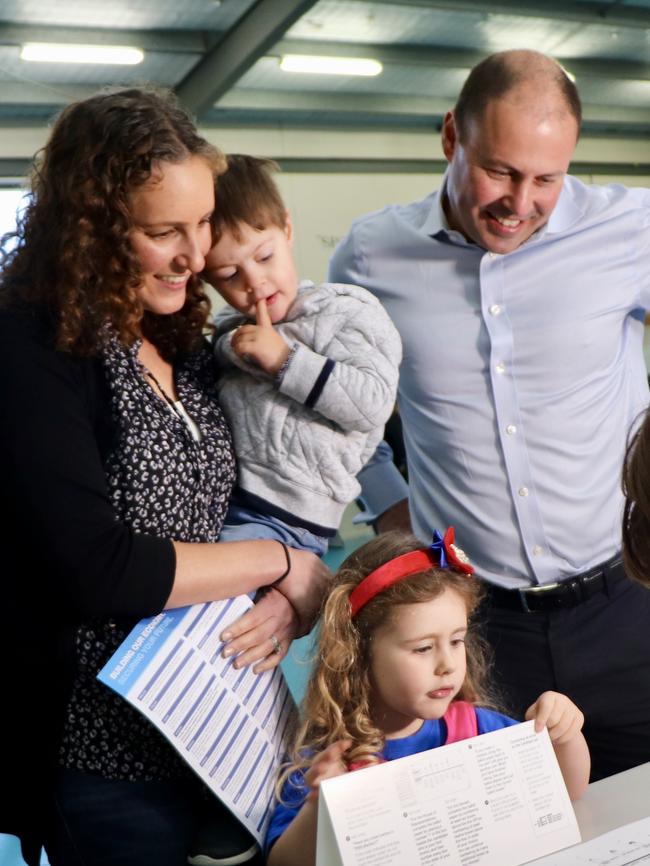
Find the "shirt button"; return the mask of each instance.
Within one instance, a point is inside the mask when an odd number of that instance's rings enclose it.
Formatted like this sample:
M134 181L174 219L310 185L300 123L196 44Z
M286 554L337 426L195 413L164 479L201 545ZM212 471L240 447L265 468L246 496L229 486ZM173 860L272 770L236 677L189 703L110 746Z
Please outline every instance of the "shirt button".
M525 486L520 488L518 492L520 497L526 497L529 495L529 491L527 487L526 488Z
M517 426L513 424L511 424L506 427L506 433L509 435L513 435L517 433Z
M493 304L489 307L489 311L492 316L498 316L501 312L501 306L498 304Z
M497 363L495 367L497 373L501 374L505 373L506 369L506 367L504 363Z
M534 556L538 556L542 554L543 553L543 549L540 545L536 545L532 548L532 552Z

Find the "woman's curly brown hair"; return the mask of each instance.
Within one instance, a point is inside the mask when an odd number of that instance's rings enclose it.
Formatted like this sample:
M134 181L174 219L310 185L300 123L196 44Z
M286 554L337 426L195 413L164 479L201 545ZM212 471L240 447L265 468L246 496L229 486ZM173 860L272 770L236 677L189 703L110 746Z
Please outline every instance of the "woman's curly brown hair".
M467 674L457 699L495 707L496 701L486 685L488 666L486 645L471 622L482 596L482 588L477 580L452 568L431 568L401 580L381 592L366 604L353 619L350 614L349 595L367 574L396 557L422 548L422 543L413 536L402 532L389 532L375 538L350 555L340 567L325 601L320 622L315 669L308 685L289 765L281 775L279 786L296 770L303 770L310 765L310 757L337 741L347 739L353 742L345 757L348 761L374 762L384 746L384 735L372 719L370 672L373 634L390 619L396 606L430 601L449 589L459 594L465 603L470 624L466 639Z
M15 231L2 240L0 296L3 305L20 300L37 304L51 312L57 323L57 349L79 355L96 354L107 321L124 344L131 345L142 334L155 343L167 359L194 349L200 341L211 309L200 278L193 276L188 283L186 303L177 314L156 317L145 312L137 290L141 280L139 264L128 239L132 224L128 194L148 181L157 167L166 162L179 164L192 155L202 157L216 175L225 169L225 160L218 150L200 137L192 120L169 92L154 89L133 88L99 94L66 107L57 118L46 146L37 156L32 174L32 192Z

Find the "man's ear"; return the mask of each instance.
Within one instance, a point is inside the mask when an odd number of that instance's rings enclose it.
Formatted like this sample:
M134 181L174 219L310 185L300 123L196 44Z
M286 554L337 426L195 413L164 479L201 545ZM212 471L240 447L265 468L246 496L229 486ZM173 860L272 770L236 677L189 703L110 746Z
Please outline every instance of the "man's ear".
M451 162L458 143L458 137L455 119L453 111L448 111L444 118L441 136L442 142L442 148L447 161Z
M293 245L294 235L293 226L290 214L288 210L285 213L285 221L284 230L289 246L292 247Z

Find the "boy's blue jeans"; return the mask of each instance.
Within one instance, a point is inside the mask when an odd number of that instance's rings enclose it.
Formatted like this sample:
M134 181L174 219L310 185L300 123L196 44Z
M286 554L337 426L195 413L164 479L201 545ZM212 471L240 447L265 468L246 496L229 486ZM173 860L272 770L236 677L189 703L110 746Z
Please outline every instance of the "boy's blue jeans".
M304 528L290 525L273 516L263 514L235 505L230 505L220 536L220 540L225 541L255 540L264 539L278 540L292 547L314 553L319 556L323 556L328 550L328 538L317 535Z

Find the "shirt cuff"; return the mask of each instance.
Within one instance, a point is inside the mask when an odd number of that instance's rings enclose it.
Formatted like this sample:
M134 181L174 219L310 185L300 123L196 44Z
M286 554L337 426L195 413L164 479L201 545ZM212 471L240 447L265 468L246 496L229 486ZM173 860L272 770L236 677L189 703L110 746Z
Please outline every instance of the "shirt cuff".
M383 459L373 459L358 473L357 478L362 488L359 498L364 510L353 518L353 523L373 523L380 516L391 507L401 501L408 498L409 487L407 483L393 462Z

